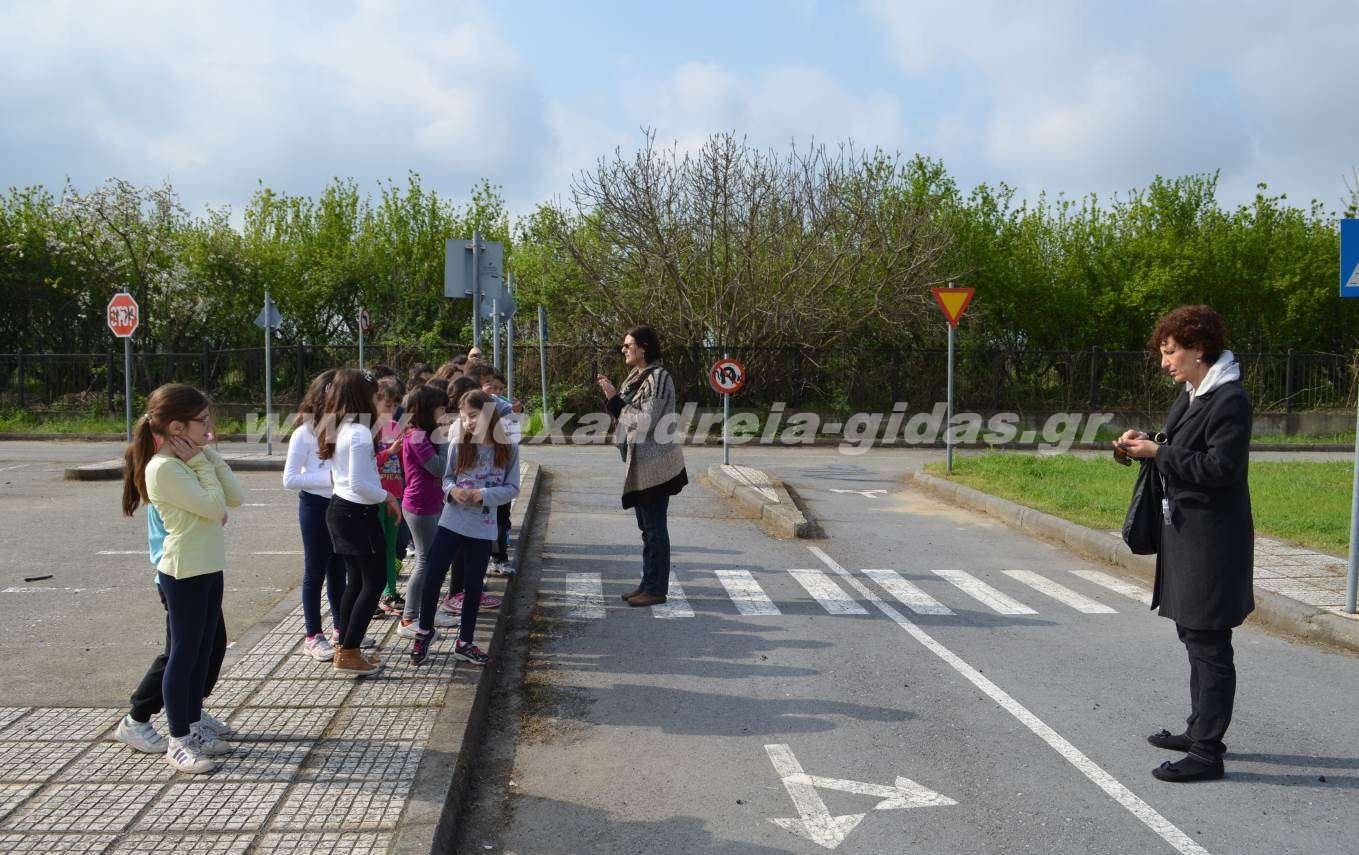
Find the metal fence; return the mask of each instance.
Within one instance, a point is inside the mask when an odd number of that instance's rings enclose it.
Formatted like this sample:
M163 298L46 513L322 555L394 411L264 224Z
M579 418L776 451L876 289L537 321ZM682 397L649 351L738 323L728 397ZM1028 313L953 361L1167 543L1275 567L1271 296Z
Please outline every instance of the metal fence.
M789 407L845 412L860 410L887 411L897 402L907 402L913 410L928 409L945 396L945 353L944 349L705 347L669 347L665 360L676 380L680 400L714 408L722 403L706 382L707 367L725 353L745 364L749 380L737 403L757 410L780 400ZM1141 351L1006 351L961 347L957 357L957 406L961 410L1022 412L1120 410L1163 413L1177 394L1152 355ZM111 351L98 354L0 354L0 406L35 411L121 409L123 384L123 354ZM1246 385L1260 413L1353 409L1359 389L1359 354L1289 353L1238 354ZM258 348L206 349L193 354L133 350L134 395L145 395L162 383L175 381L195 384L219 404L263 407L265 354ZM594 377L603 372L619 383L625 370L615 346L548 344L546 352L554 409L580 412L598 407ZM325 369L357 364L356 345L286 345L273 348L275 406L284 410L297 403L311 377ZM366 363L390 365L404 376L410 365L421 360L436 365L467 347L451 342L434 352L380 344L366 346ZM541 395L538 343L520 342L515 345L515 395L524 399Z

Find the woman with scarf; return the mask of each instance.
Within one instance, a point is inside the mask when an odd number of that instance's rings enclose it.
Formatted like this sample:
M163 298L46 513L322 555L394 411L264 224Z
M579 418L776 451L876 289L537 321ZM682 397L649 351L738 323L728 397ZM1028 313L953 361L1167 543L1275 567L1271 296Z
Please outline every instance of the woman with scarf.
M641 581L637 588L622 597L630 606L643 607L666 602L670 572L670 546L667 521L669 499L688 483L679 433L672 424L657 432L658 423L667 416L674 422L676 394L673 380L662 364L661 344L653 328L638 325L626 334L620 349L631 372L618 391L606 376L599 374L596 381L607 400L607 409L618 422L618 445L627 466L622 497L623 508L633 508L643 541L643 568Z
M1231 351L1225 349L1225 330L1220 316L1207 305L1179 307L1159 320L1148 344L1173 380L1186 385L1169 412L1165 430L1154 439L1139 431L1128 431L1114 444L1121 453L1152 461L1163 488L1161 543L1157 558L1152 607L1174 622L1189 659L1191 712L1185 733L1172 734L1164 730L1147 738L1156 747L1186 754L1153 770L1153 775L1162 781L1183 782L1217 779L1223 777L1224 736L1232 718L1236 681L1231 633L1253 611L1253 520L1247 480L1253 404L1240 381L1241 371Z

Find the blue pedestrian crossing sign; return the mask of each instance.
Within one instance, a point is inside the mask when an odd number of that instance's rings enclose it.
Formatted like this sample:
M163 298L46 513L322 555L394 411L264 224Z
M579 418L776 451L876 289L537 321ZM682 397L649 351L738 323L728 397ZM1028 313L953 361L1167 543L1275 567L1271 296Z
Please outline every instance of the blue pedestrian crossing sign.
M1345 298L1359 298L1359 219L1342 219L1340 234L1340 297Z

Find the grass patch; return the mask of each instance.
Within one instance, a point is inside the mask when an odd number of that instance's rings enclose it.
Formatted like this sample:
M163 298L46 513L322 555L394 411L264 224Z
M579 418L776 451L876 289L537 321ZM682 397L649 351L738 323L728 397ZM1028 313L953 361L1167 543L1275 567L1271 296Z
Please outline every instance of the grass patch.
M928 464L926 471L1101 531L1121 529L1138 468L1119 466L1108 459L1018 454L990 454L955 458L953 476L945 475L943 463ZM1250 487L1256 531L1328 552L1343 554L1348 550L1353 465L1347 461L1252 461L1250 465Z
M68 412L38 413L11 409L0 411L0 433L59 434L123 434L126 426L124 416L104 413L74 413ZM219 434L245 433L244 420L219 417L215 419L215 432Z

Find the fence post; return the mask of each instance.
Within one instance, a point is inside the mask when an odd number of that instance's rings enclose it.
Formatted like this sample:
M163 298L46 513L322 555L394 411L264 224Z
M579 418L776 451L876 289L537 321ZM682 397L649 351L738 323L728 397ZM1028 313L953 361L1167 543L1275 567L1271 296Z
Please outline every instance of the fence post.
M26 370L25 359L23 351L19 349L17 357L18 393L19 409L22 410L26 408Z
M304 352L305 344L299 341L296 347L296 362L295 366L296 374L296 384L299 405L305 394L306 386L306 382L304 366Z
M111 413L115 410L114 358L112 350L106 351L107 383L107 390L108 408Z
M1089 403L1090 411L1093 412L1098 408L1099 374L1099 361L1101 352L1099 346L1092 346L1091 351L1091 357L1089 391Z
M1285 392L1286 414L1292 415L1294 408L1294 403L1293 399L1295 383L1294 378L1295 354L1294 348L1289 348L1287 352L1285 383Z
M209 349L206 337L202 342L202 354L200 366L200 390L206 395L210 395L209 384Z

